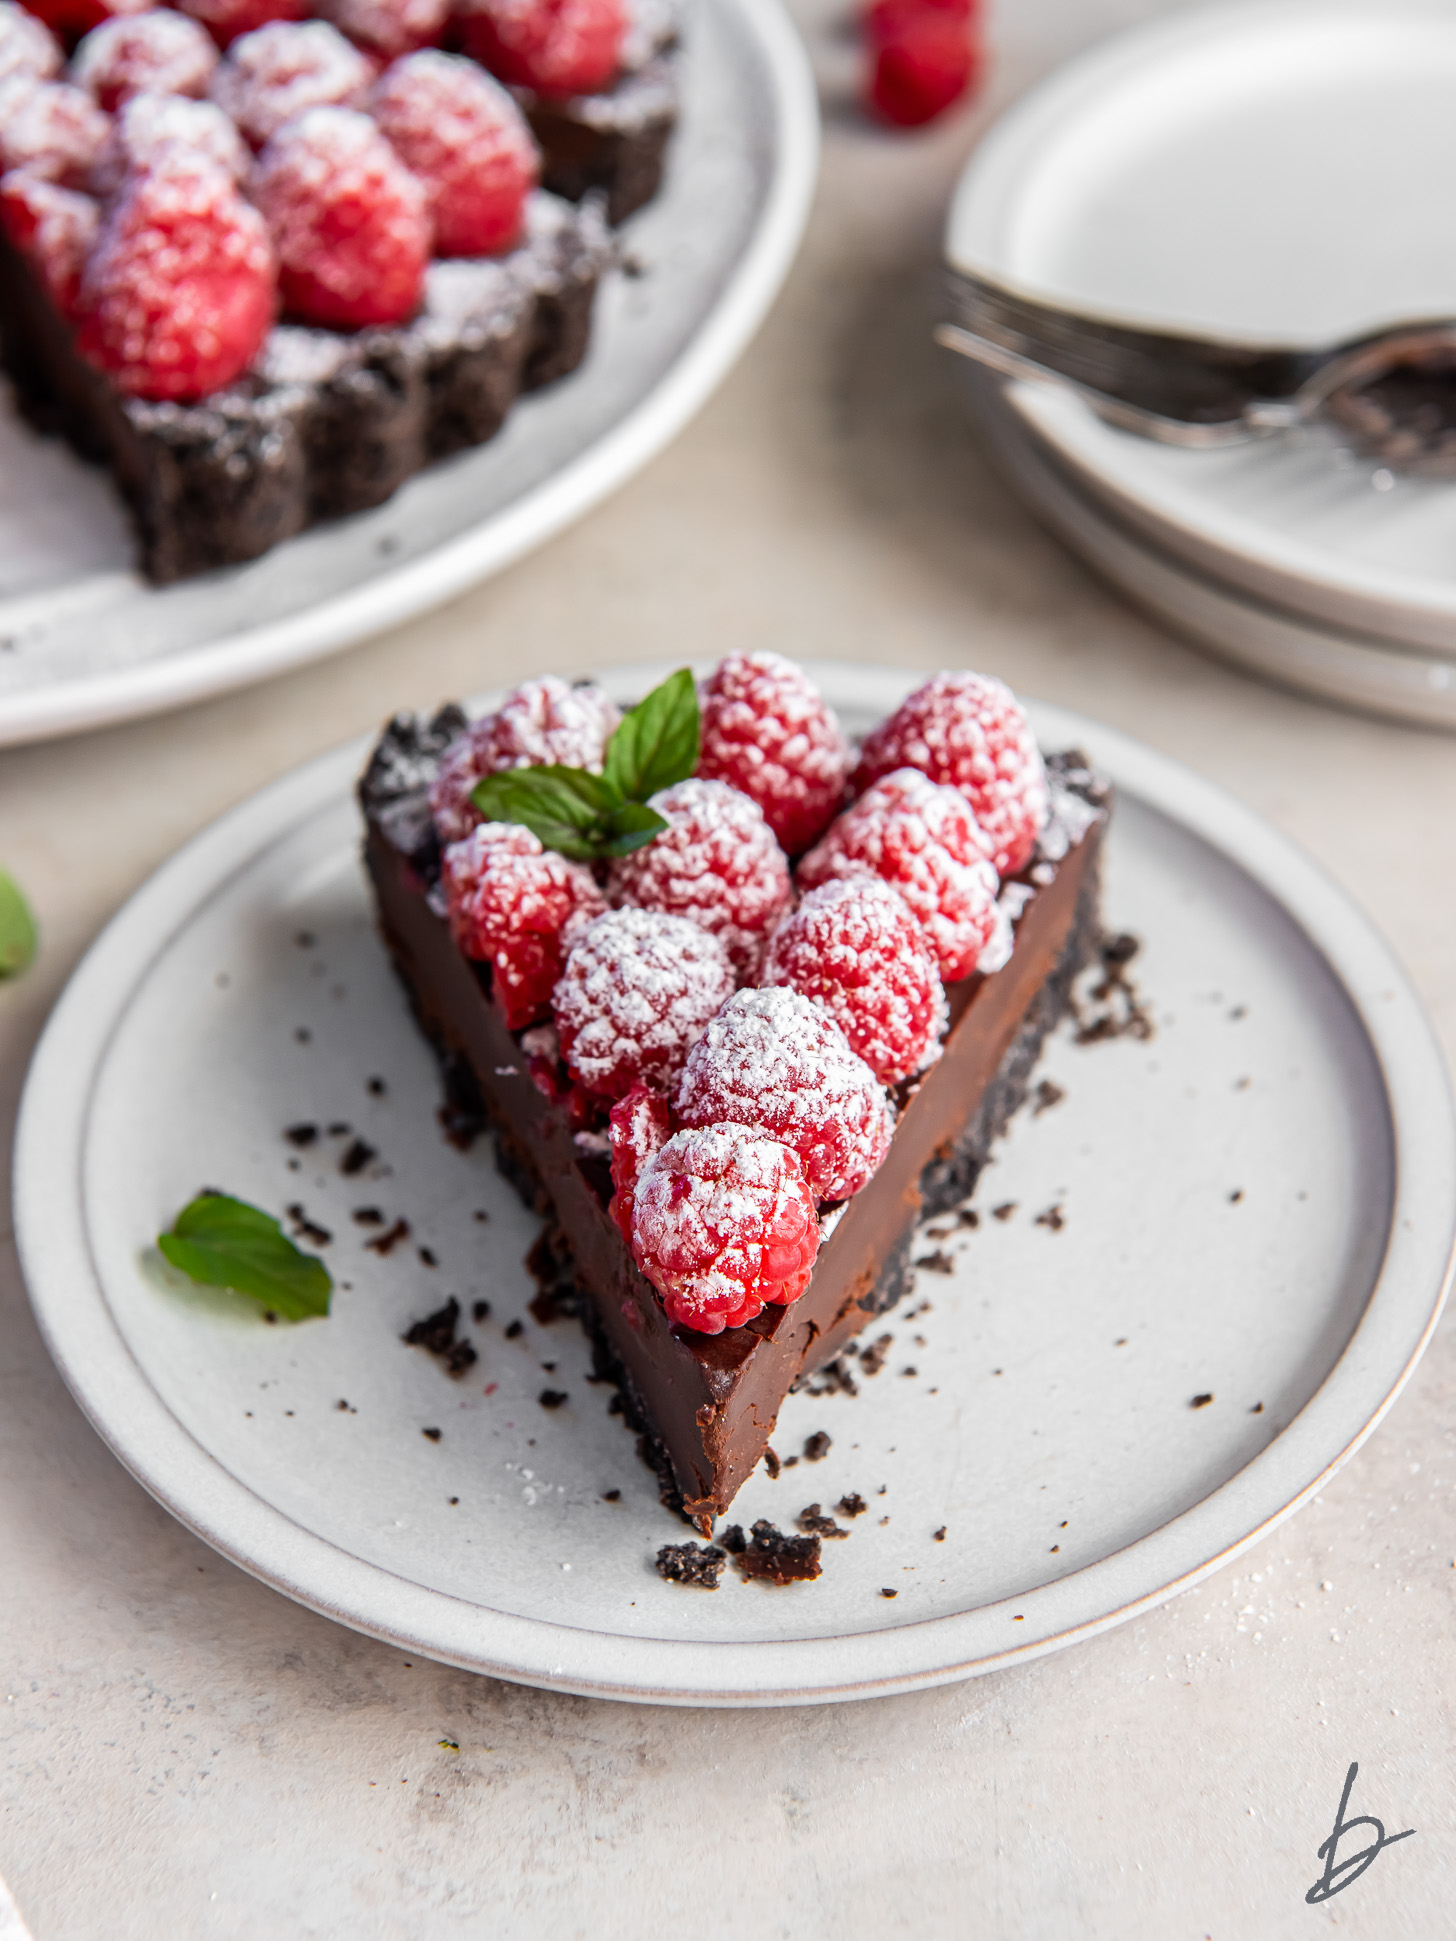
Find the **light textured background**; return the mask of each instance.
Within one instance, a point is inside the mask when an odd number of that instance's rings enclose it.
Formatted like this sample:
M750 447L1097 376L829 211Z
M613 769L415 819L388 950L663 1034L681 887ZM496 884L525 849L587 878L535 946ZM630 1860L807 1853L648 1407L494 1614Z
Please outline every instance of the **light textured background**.
M1391 1420L1316 1503L1237 1568L1146 1619L1074 1651L962 1687L858 1706L763 1714L657 1712L522 1691L415 1662L303 1612L221 1562L153 1505L93 1437L52 1370L30 1319L8 1238L0 1255L0 1868L37 1941L155 1941L155 1937L627 1936L685 1926L709 1935L1095 1937L1100 1941L1270 1941L1325 1932L1400 1941L1450 1933L1453 1848L1452 1634L1456 1608L1456 1321L1448 1321ZM980 110L926 136L900 139L866 129L840 102L852 58L829 8L803 11L828 94L824 180L808 243L784 298L739 371L681 441L617 499L549 549L432 619L284 682L154 722L2 758L0 855L34 894L46 945L34 972L0 992L0 1118L7 1139L29 1049L68 971L104 921L177 843L263 782L395 709L537 671L756 646L907 665L975 664L1139 735L1221 781L1306 845L1384 927L1430 1005L1449 1051L1456 1039L1456 742L1291 699L1224 670L1140 620L1057 549L1009 498L967 434L949 374L928 343L938 231L950 184L988 115L1078 45L1158 9L1145 0L1001 0L994 86ZM1361 1762L1354 1809L1417 1831L1323 1910L1304 1906L1350 1759Z

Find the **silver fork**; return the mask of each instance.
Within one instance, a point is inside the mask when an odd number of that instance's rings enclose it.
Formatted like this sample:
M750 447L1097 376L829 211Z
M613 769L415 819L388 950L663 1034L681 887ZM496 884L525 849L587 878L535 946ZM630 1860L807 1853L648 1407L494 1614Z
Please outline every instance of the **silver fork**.
M1323 350L1244 345L1186 334L1141 329L1032 299L962 271L948 279L952 318L934 332L940 344L1007 377L1071 386L1106 421L1159 442L1195 448L1220 448L1283 432L1329 414L1353 445L1393 467L1438 476L1456 475L1456 320L1406 322Z

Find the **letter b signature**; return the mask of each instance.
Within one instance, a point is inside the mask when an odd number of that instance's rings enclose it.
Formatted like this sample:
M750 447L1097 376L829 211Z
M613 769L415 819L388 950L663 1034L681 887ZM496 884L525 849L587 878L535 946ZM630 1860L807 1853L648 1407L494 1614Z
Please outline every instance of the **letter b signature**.
M1322 1877L1305 1893L1306 1904L1317 1905L1349 1886L1367 1870L1384 1848L1412 1836L1414 1828L1387 1837L1382 1821L1372 1816L1358 1816L1347 1821L1345 1816L1359 1764L1353 1761L1348 1770L1333 1832L1316 1852L1325 1865ZM1336 1864L1336 1853L1340 1840L1361 1826L1373 1829L1374 1837L1370 1844Z

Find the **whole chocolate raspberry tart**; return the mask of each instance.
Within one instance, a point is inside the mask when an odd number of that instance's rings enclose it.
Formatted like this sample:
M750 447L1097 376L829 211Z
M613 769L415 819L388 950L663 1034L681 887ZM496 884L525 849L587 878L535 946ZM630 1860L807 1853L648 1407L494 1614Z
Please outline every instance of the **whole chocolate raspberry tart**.
M669 1500L707 1533L763 1455L784 1397L906 1291L914 1226L966 1198L1098 944L1099 859L1111 791L1075 751L1041 756L1015 699L997 682L947 675L925 684L855 757L801 669L767 654L732 656L695 692L685 672L623 717L595 689L532 681L473 725L457 707L389 723L360 782L369 868L383 937L444 1072L453 1127L491 1127L501 1167L548 1223L533 1263L581 1319ZM723 765L720 697L749 691L759 720L735 714L731 753L741 787L700 772ZM770 816L812 843L796 865L774 841Z

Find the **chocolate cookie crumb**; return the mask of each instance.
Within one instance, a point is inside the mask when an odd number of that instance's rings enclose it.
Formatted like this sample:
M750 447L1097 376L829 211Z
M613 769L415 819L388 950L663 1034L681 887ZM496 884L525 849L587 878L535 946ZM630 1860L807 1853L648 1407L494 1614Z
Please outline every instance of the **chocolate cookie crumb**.
M382 1226L385 1222L385 1216L379 1208L372 1206L363 1206L353 1210L352 1217L357 1224L364 1225L377 1225Z
M321 1246L331 1244L332 1232L310 1219L301 1203L293 1203L287 1207L286 1211L294 1226L295 1236L306 1239L313 1244Z
M821 1575L820 1538L816 1535L792 1537L783 1533L765 1519L754 1522L750 1540L734 1553L736 1567L744 1578L782 1586L795 1581L813 1581ZM742 1530L735 1526L741 1543Z
M431 1249L425 1246L420 1246L417 1250L420 1261L429 1268L435 1268L438 1264L437 1257Z
M476 1209L473 1214L472 1217L475 1222L488 1225L490 1216L486 1210L482 1209Z
M816 1462L822 1460L828 1454L831 1447L831 1438L826 1432L820 1431L811 1435L804 1444L803 1455L806 1461Z
M378 1097L384 1096L387 1090L384 1078L377 1076L371 1076L366 1082L366 1089L371 1096Z
M488 1320L490 1313L490 1303L485 1300L478 1300L473 1303L471 1311L473 1321L478 1324Z
M1263 1413L1264 1405L1261 1401L1252 1406L1249 1412L1253 1414Z
M1050 1079L1042 1079L1035 1089L1033 1107L1033 1116L1038 1116L1043 1112L1061 1102L1066 1096L1065 1090Z
M1243 1189L1237 1189L1229 1193L1229 1202L1232 1204L1237 1204L1241 1202L1244 1196Z
M349 1121L340 1121L330 1122L327 1128L328 1137L342 1137L348 1135L352 1129Z
M316 939L314 933L305 929L295 933L294 942L297 947L306 950L312 949L315 945Z
M814 1502L804 1508L796 1519L799 1529L826 1539L840 1539L849 1537L850 1532L834 1522L833 1518L823 1513L821 1503Z
M858 1386L849 1370L843 1357L836 1357L819 1369L806 1391L810 1396L818 1397L838 1393L854 1396L858 1394Z
M882 1598L891 1599L895 1598L899 1594L896 1589L886 1587L881 1589L879 1593Z
M746 1548L746 1541L741 1525L734 1524L728 1527L719 1540L726 1551L735 1556L743 1553Z
M1050 1206L1035 1216L1034 1225L1046 1228L1053 1232L1060 1232L1067 1225L1061 1202Z
M763 1454L762 1461L771 1481L777 1480L781 1472L782 1466L780 1459L775 1451L770 1447L766 1447Z
M913 1365L906 1365L900 1372L902 1377L907 1377L914 1378L918 1377L918 1369Z
M546 1388L541 1391L537 1399L541 1408L549 1410L556 1410L568 1402L570 1396L565 1392Z
M347 1176L353 1176L363 1171L366 1166L377 1157L376 1149L363 1140L355 1137L340 1160L340 1171Z
M381 1258L390 1254L396 1245L409 1236L410 1230L408 1222L401 1218L396 1220L392 1226L384 1232L364 1242L367 1249L375 1251Z
M458 1496L453 1496L448 1499L448 1506L458 1506L460 1500Z
M663 1546L657 1553L655 1567L659 1575L666 1581L713 1590L718 1588L721 1572L727 1560L726 1553L716 1546L687 1541L681 1544Z
M612 1503L618 1503L621 1499L621 1490L617 1488L613 1488L602 1492L602 1500Z
M947 1534L947 1526L942 1526L933 1532L933 1540L937 1542L941 1542L945 1541Z
M1076 1026L1075 1042L1081 1046L1130 1036L1144 1042L1156 1035L1153 1020L1145 1001L1126 973L1126 967L1141 949L1140 940L1128 932L1103 937L1100 949L1102 976L1090 993L1091 1003L1106 1007L1093 1012L1073 994L1071 1009Z
M298 1122L284 1129L284 1138L296 1147L305 1148L316 1143L318 1136L318 1126L311 1122Z
M448 1372L455 1377L462 1376L478 1358L474 1348L466 1339L456 1339L456 1328L460 1315L460 1302L453 1295L445 1306L412 1325L402 1337L406 1344L420 1346L445 1361Z
M980 1217L977 1210L970 1208L963 1208L958 1211L956 1216L958 1224L967 1229L974 1230L980 1226Z
M955 1268L954 1260L942 1250L938 1248L931 1253L915 1259L914 1264L917 1269L924 1269L946 1275L954 1274Z
M993 1209L993 1217L1002 1223L1008 1220L1016 1213L1018 1202L1005 1202Z
M851 1518L859 1516L867 1512L867 1506L862 1496L856 1492L845 1495L839 1501L835 1508L842 1514Z
M1195 1395L1188 1404L1191 1409L1200 1409L1212 1403L1214 1399L1212 1392Z
M311 1042L311 1033L309 1029L305 1027L299 1027L295 1029L294 1035L295 1041L302 1045Z
M506 1328L504 1332L507 1339L517 1339L524 1333L524 1325L521 1320L515 1318Z
M432 1442L437 1443L441 1440L442 1432L440 1428L436 1427L424 1427L421 1432L424 1437Z
M874 1377L881 1371L890 1348L893 1344L893 1335L885 1334L877 1338L875 1342L861 1351L860 1356L861 1371L865 1376Z

